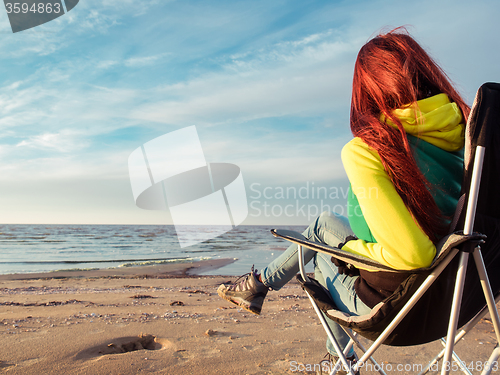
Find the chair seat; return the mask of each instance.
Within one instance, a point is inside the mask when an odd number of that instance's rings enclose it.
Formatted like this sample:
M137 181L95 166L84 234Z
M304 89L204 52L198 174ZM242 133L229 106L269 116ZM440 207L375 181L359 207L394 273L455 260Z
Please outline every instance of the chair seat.
M313 298L322 312L326 314L329 318L371 340L375 340L386 328L437 265L445 260L447 256L451 256L451 250L460 246L468 241L475 242L483 240L485 236L481 234L465 235L457 231L442 239L437 246L437 257L430 267L411 273L403 271L409 275L402 284L388 297L374 307L369 314L359 316L348 314L338 310L327 289L312 278L305 282L301 275L297 275L297 279L302 286ZM440 312L449 310L452 302L451 295L445 291L452 289L458 266L458 257L446 260L450 263L425 294L384 342L385 345L400 346L407 346L423 344L439 339L445 335L449 316ZM310 244L300 243L304 246L310 247ZM322 245L322 250L324 253L326 245ZM276 231L276 235L280 235L281 231ZM464 325L469 318L463 320ZM393 272L402 272L397 270Z

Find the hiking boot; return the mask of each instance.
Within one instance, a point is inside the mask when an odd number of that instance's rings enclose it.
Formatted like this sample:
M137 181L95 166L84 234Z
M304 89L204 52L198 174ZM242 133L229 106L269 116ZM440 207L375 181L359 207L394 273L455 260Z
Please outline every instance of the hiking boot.
M259 315L261 311L263 302L268 292L269 288L259 281L253 266L250 273L243 275L236 280L234 284L227 286L223 284L219 286L217 292L219 296L228 301L239 306L252 313Z
M320 374L323 374L323 370L324 372L329 374L334 368L339 359L339 357L327 353L324 358L320 363ZM354 355L346 358L350 369L354 367L358 360L357 356L354 352ZM346 370L345 366L341 363L339 365L339 370L335 373L338 375L350 375L350 372ZM358 370L353 373L356 375L360 375L360 371Z

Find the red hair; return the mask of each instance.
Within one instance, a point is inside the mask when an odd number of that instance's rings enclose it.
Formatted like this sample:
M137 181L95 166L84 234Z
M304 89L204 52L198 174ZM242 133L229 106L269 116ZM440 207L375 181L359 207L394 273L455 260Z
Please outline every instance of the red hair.
M358 55L354 70L350 124L353 135L360 138L377 152L397 191L416 221L432 241L436 242L440 236L446 234L447 229L444 224L443 216L428 189L432 188L418 168L409 145L405 130L398 118L393 115L393 110L425 98L441 93L447 94L450 100L456 103L462 112L465 122L468 117L470 109L452 85L444 72L412 37L407 32L404 28L398 28L386 34L378 35L363 46ZM398 130L380 120L382 114L396 124Z

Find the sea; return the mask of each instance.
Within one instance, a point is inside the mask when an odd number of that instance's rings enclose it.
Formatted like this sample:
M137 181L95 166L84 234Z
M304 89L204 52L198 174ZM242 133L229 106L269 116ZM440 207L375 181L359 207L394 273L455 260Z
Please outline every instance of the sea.
M121 267L126 267L227 258L235 259L234 263L205 273L219 275L239 275L249 272L253 264L258 269L262 269L282 252L289 245L284 241L276 238L269 232L274 226L239 226L220 236L192 246L181 248L178 242L174 226L164 225L47 225L5 224L0 226L0 274L47 272L63 270L86 270ZM280 228L302 232L306 226L276 226ZM210 230L210 227L199 227L199 231Z

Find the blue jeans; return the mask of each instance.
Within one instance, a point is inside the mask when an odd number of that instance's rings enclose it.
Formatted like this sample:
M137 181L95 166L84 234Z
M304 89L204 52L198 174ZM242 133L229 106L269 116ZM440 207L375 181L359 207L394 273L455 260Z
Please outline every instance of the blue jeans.
M303 247L304 260L306 264L313 259L316 280L329 291L338 309L344 312L359 315L367 314L372 310L362 302L354 290L354 284L358 276L353 277L337 273L338 269L331 261L331 256L308 249ZM315 242L320 242L336 248L348 235L354 235L349 225L347 218L332 212L324 212L302 233L306 238ZM278 290L291 280L299 272L298 257L298 248L297 244L292 244L288 249L266 267L261 273L261 277L264 284L274 290ZM325 316L334 336L343 350L348 345L349 337L338 324ZM336 355L335 349L328 338L327 343L327 349L331 354ZM351 356L354 352L352 348L346 356Z

